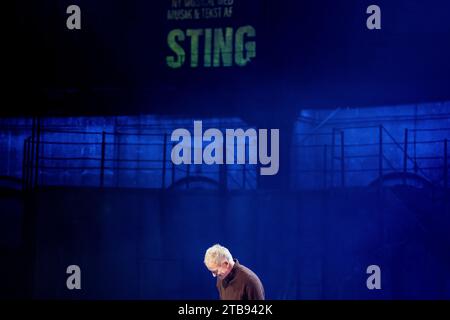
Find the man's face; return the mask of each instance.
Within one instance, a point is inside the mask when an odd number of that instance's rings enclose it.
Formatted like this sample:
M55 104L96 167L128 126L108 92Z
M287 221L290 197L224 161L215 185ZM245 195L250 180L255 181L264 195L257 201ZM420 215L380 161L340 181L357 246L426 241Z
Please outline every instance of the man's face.
M230 266L228 261L223 261L220 265L214 264L216 263L211 263L207 265L208 270L211 272L214 277L219 277L217 278L221 279L225 278L228 274L230 270L229 271L229 266Z

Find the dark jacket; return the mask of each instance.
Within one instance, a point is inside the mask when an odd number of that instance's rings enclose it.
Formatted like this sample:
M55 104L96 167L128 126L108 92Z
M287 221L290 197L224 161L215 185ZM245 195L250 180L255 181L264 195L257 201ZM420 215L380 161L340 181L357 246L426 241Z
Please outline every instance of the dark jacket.
M222 280L218 279L217 286L221 300L264 300L265 298L264 288L260 280L256 274L248 268L240 264L237 259L234 259L235 263L229 274Z

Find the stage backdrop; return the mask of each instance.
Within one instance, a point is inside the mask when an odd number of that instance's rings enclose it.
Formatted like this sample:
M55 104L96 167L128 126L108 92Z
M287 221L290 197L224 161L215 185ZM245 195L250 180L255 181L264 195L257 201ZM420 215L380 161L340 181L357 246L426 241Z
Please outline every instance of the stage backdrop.
M11 44L14 54L10 60L10 78L7 91L20 101L33 103L33 107L24 103L2 113L17 113L23 110L56 114L104 113L164 113L189 114L213 110L214 114L239 114L272 110L282 104L282 108L354 106L379 105L449 100L450 21L447 16L450 6L446 0L421 1L417 0L376 1L381 10L381 30L370 30L366 27L367 9L373 2L364 0L338 1L331 0L313 1L226 0L194 1L167 0L155 1L66 1L46 0L32 5L19 0L13 13L15 32ZM75 3L81 8L81 30L68 30L66 8Z

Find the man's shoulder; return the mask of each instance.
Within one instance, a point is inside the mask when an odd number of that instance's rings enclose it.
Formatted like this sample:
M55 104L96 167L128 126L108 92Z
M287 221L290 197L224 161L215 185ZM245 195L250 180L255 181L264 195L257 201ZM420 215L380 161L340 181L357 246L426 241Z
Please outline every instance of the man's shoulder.
M241 264L240 264L238 269L239 271L240 276L245 279L251 280L252 281L260 282L260 280L258 276L249 268Z

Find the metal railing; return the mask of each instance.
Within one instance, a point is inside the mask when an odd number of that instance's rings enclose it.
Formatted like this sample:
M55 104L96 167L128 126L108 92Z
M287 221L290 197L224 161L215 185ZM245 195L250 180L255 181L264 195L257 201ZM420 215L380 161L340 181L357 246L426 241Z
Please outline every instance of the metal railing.
M323 132L310 134L306 133L298 134L303 143L292 145L298 152L293 154L294 159L314 159L318 161L310 161L313 165L308 168L295 169L297 180L301 181L298 175L303 176L312 174L316 177L315 182L322 181L320 188L343 187L348 186L349 174L359 173L372 176L371 181L377 180L382 184L385 176L390 173L405 173L413 173L422 177L434 185L448 188L448 138L421 140L412 140L408 138L412 131L422 132L433 131L441 131L450 134L450 128L432 129L419 129L415 130L405 129L403 142L399 142L382 124L377 126L363 126L332 128L330 132ZM347 142L347 136L351 136L355 140L365 140L363 139L355 139L359 130L366 133L370 132L369 136L377 140L370 142ZM442 152L433 152L418 156L417 152L411 153L410 148L423 150L432 145L442 145ZM357 159L366 161L373 159L371 167L360 164L352 166L351 162ZM399 157L392 157L397 152L401 152L401 162L394 159ZM440 165L430 165L430 160L440 160ZM434 178L429 171L440 173L438 179ZM307 143L313 139L320 140L319 143ZM332 141L328 143L324 142L328 137ZM348 130L353 130L353 135L348 134ZM402 183L407 183L405 178ZM366 148L371 151L365 152ZM386 151L387 147L391 150Z
M66 131L60 130L42 130L39 137L27 137L24 142L22 186L24 190L30 190L34 187L48 185L45 180L46 172L51 170L62 172L73 170L94 172L98 177L97 183L91 185L101 187L113 186L120 187L121 183L106 182L106 172L114 172L117 176L126 171L142 174L146 172L154 172L152 182L156 176L159 180L159 184L152 183L151 187L164 189L174 185L179 180L187 180L185 185L188 189L191 184L189 178L198 175L213 177L214 182L223 188L240 189L255 189L257 181L256 165L241 165L232 167L215 165L211 166L204 165L199 173L193 172L190 165L175 165L170 158L170 149L175 145L170 143L168 134L142 133ZM46 152L52 145L63 149L58 152ZM76 156L64 154L71 148L75 148ZM46 138L48 134L58 135L50 139ZM76 139L69 139L69 135L76 135ZM80 156L80 154L87 150L88 155ZM127 148L134 148L134 151L126 152ZM123 154L135 156L123 158ZM130 141L121 141L128 137ZM84 136L88 139L80 139Z
M25 139L23 148L22 181L22 188L28 190L40 185L46 185L45 172L52 171L64 172L68 170L92 171L97 181L91 185L102 187L111 186L123 186L119 183L112 183L106 173L114 172L116 181L122 172L133 172L140 174L151 172L152 188L168 188L181 179L186 180L186 187L190 188L190 180L186 178L198 175L210 176L219 185L226 188L231 185L235 189L254 189L258 187L258 178L257 167L252 165L203 167L199 173L195 173L190 165L177 166L172 163L169 153L174 144L170 144L168 134L148 133L63 131L47 129ZM448 188L448 137L450 128L412 129L405 128L402 142L382 125L332 128L330 132L299 133L301 144L294 144L290 151L292 157L299 161L311 160L312 166L291 166L290 170L295 181L303 181L299 176L309 175L314 177L313 181L319 188L344 187L355 185L367 185L371 182L376 181L381 184L390 173L403 174L403 183L407 184L407 174L411 173L424 178L435 186ZM50 146L61 147L62 155L57 152L47 152ZM75 148L77 155L65 155L70 148ZM432 132L432 137L420 140L422 134ZM136 155L132 158L123 158L122 154ZM436 138L437 131L444 133L442 137ZM319 143L309 143L314 138ZM368 138L358 138L365 134ZM134 151L125 152L132 147Z

